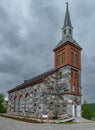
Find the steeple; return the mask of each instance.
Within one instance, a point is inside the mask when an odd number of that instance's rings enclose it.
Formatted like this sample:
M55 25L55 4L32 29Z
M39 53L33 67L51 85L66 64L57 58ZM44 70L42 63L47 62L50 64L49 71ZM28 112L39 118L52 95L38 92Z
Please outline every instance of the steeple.
M62 29L62 39L60 41L56 46L53 51L57 51L56 50L60 48L58 47L60 47L66 43L67 42L73 43L71 44L74 45L79 48L80 48L80 51L82 49L80 45L74 40L73 35L73 28L71 22L69 11L69 5L67 1L66 4L66 10L64 22Z
M66 11L64 23L64 26L67 26L68 25L72 27L70 18L68 6L69 5L67 1L66 4L67 4L66 8Z
M65 15L64 24L62 30L62 38L68 35L72 37L73 32L71 31L73 31L73 27L72 26L70 17L69 10L68 6L69 6L68 2L66 2L67 6L66 7L66 11Z

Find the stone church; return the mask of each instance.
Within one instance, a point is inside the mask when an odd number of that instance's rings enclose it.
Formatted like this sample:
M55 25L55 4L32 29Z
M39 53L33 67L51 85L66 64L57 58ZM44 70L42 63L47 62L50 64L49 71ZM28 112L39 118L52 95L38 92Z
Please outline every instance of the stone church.
M64 23L62 29L62 37L60 41L55 47L53 50L54 54L54 68L31 79L27 80L26 80L21 84L8 91L8 113L10 114L26 116L38 118L45 117L50 118L54 118L66 115L72 117L81 117L81 52L82 48L81 47L73 38L73 28L71 22L68 5L68 3L67 3L65 16Z

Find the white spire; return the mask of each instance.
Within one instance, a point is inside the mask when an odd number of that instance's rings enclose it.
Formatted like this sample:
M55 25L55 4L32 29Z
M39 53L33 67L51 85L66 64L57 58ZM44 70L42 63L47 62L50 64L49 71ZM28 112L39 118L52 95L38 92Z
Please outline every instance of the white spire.
M73 29L71 22L71 19L70 18L68 4L69 6L68 2L66 2L67 6L66 7L66 11L65 15L64 24L62 30L62 37L67 36L68 35L72 37L73 31L72 33Z

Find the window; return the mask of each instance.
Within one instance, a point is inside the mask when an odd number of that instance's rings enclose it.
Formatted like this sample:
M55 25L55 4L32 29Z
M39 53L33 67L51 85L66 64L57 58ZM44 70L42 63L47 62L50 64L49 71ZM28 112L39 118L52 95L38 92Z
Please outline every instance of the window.
M27 95L25 99L25 111L29 111L29 95Z
M66 33L66 29L64 29L64 36Z
M75 84L73 84L72 87L72 92L75 92Z
M73 72L72 70L71 75L73 78Z
M65 53L62 53L62 63L66 62L65 61Z
M78 73L75 73L75 79L79 78L78 77Z
M74 54L75 53L71 52L71 61L73 64L74 60Z
M14 98L14 111L16 111L16 98Z
M60 72L60 78L62 78L62 72Z
M36 111L37 107L37 103L34 103L34 111Z
M14 100L14 111L18 111L18 110L19 102L18 104L19 101L17 97L15 97Z
M37 97L38 95L37 89L35 89L34 92L34 97Z
M69 29L69 33L70 35L72 31L70 30L72 29Z
M60 63L60 55L58 55L57 62L58 66Z
M19 99L19 111L22 111L23 105L23 99L22 95Z
M50 109L53 109L53 102L51 100L50 105Z
M78 64L78 55L75 55L75 63Z

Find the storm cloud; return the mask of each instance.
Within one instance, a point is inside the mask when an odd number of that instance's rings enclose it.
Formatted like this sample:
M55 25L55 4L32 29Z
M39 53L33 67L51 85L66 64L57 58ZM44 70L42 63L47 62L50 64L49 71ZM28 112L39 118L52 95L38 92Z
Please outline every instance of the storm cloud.
M0 92L5 94L7 98L7 90L11 89L21 83L26 79L29 79L45 71L53 68L54 60L53 50L57 43L61 40L62 36L61 28L62 28L64 20L66 5L66 1L60 0L33 0L11 0L9 1L5 0L1 0L0 3ZM86 0L83 1L77 0L76 1L70 0L69 5L70 14L73 27L74 27L74 38L80 45L83 49L82 54L82 90L83 100L87 100L89 102L95 102L95 84L94 80L95 76L95 33L94 25L95 27L95 1L93 0L88 1Z

